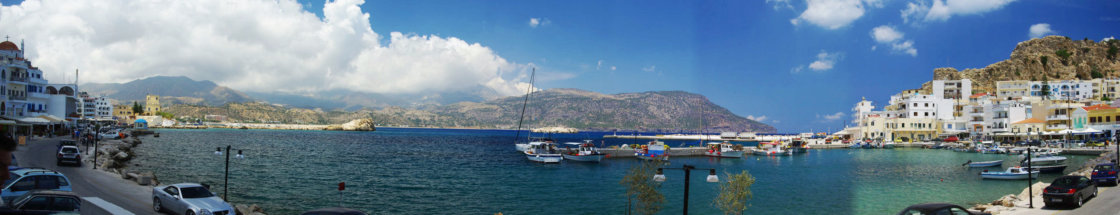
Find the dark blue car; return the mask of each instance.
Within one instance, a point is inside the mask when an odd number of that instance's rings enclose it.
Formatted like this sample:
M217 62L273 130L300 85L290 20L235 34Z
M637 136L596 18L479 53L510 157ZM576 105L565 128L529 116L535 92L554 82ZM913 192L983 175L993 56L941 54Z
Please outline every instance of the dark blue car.
M1091 176L1093 181L1099 184L1108 184L1117 185L1118 181L1117 176L1118 167L1116 163L1102 163L1095 166Z

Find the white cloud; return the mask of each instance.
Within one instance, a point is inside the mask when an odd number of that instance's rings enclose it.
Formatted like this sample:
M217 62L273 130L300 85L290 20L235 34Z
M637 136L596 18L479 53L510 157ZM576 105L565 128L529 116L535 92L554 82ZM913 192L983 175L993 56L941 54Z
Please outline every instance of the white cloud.
M1029 37L1032 38L1040 38L1047 35L1055 33L1052 29L1051 31L1050 25L1046 23L1040 23L1032 25L1031 25L1029 29Z
M772 123L776 123L775 124L782 122L781 121L774 119L776 120L772 120Z
M907 8L902 10L902 16L904 22L917 21L943 21L947 20L953 16L960 15L965 15L980 14L999 9L1016 0L932 0L932 2L922 0L918 0L918 3L908 3Z
M767 116L763 115L764 116L757 116L749 115L745 118L752 120L761 122L767 119Z
M611 65L610 70L614 71L618 69L617 68L616 66L612 66Z
M551 22L549 19L545 18L530 18L529 22L529 26L532 28L536 28L541 26L545 26L551 23Z
M871 37L880 44L885 44L890 45L892 53L904 53L913 56L917 56L917 50L913 46L913 40L907 40L903 41L905 34L896 30L892 26L883 25L874 28L870 33ZM877 49L877 46L872 46L873 51Z
M874 28L871 33L872 37L878 42L883 43L891 43L903 38L904 34L896 30L890 26L883 25Z
M795 67L790 70L790 73L794 74L798 74L802 72L803 71L805 67L804 65L800 65L800 66Z
M807 67L815 71L826 71L832 69L837 60L842 56L838 53L829 53L823 50L817 55L817 60L812 63Z
M787 9L793 10L793 7L789 0L766 0L765 2L769 4L773 4L773 9L775 10L779 10L784 8Z
M801 13L798 18L790 20L792 24L797 25L803 20L818 26L829 29L837 29L848 25L852 22L863 16L864 12L864 6L862 0L807 0L807 9Z
M604 61L603 60L599 60L597 63L596 70L602 69L601 68L602 66Z
M835 112L837 113L827 115L823 115L823 116L818 114L817 116L818 118L822 118L828 121L833 121L838 120L842 118L846 115L844 112Z
M322 19L304 10L302 5L292 0L260 1L233 1L211 0L164 2L118 0L87 1L27 0L20 4L0 8L0 28L14 33L13 38L27 39L27 55L56 83L76 68L86 72L80 79L85 82L122 82L157 75L180 75L198 79L211 80L236 89L252 91L314 92L333 89L344 89L376 93L429 93L452 92L482 87L496 91L498 95L517 95L525 89L529 65L509 62L488 47L457 38L389 32L387 40L372 28L368 13L361 11L362 0L342 0L324 3Z
M656 66L654 65L650 65L652 66L642 68L642 71L649 72L655 72L656 70Z

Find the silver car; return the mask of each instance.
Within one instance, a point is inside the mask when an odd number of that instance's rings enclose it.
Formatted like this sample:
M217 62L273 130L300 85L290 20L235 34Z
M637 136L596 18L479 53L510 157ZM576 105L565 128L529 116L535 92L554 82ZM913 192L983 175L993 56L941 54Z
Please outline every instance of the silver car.
M233 207L203 186L193 183L171 184L173 185L158 186L153 188L153 207L156 212L161 212L166 211L172 214L197 215L229 215L234 213Z

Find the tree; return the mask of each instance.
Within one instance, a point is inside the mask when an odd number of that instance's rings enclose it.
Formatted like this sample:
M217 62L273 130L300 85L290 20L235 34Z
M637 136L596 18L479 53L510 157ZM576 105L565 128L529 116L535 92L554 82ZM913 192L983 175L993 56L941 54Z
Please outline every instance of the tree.
M1055 52L1055 54L1059 57L1060 57L1063 64L1064 65L1068 65L1068 59L1072 54L1072 53L1065 49L1060 49Z
M134 103L132 109L135 115L143 115L144 110L142 104L141 106L138 102L134 101Z
M663 194L659 192L660 183L652 180L652 176L656 173L657 168L663 166L662 161L647 161L631 168L628 173L619 183L627 188L626 193L627 198L637 198L637 207L635 207L637 214L656 214L663 207L662 205L666 200Z
M156 112L156 114L166 119L174 119L174 114L166 112L160 111Z
M1106 94L1102 96L1101 101L1103 102L1107 102L1111 101L1111 100L1107 94Z
M747 202L751 199L753 195L750 188L756 180L748 171L744 170L741 173L732 175L727 173L726 182L719 184L720 192L716 198L714 199L712 204L718 207L726 214L741 214L750 206Z
M1040 61L1044 68L1048 65L1048 56L1041 56L1040 59Z

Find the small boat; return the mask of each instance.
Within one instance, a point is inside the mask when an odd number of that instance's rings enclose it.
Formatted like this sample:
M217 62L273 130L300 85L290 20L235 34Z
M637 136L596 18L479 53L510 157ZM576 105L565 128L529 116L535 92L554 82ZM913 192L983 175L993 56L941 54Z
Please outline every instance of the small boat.
M739 158L743 157L744 151L740 149L738 150L734 149L734 145L729 142L723 141L725 142L708 142L708 150L704 152L705 155L711 157Z
M1006 171L1000 172L990 172L986 170L980 173L981 177L985 179L1015 180L1028 179L1028 177L1033 177L1037 178L1039 174L1038 170L1028 172L1026 168L1022 167L1009 167Z
M577 147L576 151L572 151L563 154L563 158L567 160L585 162L600 162L603 158L607 156L606 154L599 152L591 141L592 140L586 140L582 143L570 142L564 144Z
M790 151L790 153L806 153L807 151L808 146L806 145L804 141L798 140L794 140L793 142L792 140L788 146L788 151Z
M1040 156L1035 156L1030 159L1029 162L1031 166L1048 166L1063 165L1068 158L1061 156L1045 155ZM1028 165L1028 160L1026 159L1021 160L1021 165Z
M780 156L789 155L793 154L789 151L781 149L780 142L765 142L759 144L759 147L752 149L752 154L766 156L773 156L775 155Z
M635 150L635 156L640 159L647 160L659 160L666 161L669 159L668 146L663 143L665 142L654 140L647 144L640 147Z
M849 148L853 149L857 149L861 148L861 145L858 143L854 143L850 145Z
M558 152L554 143L550 142L530 142L527 150L523 152L530 161L545 163L559 163L564 157Z
M553 139L549 138L530 138L530 139L529 143L519 143L515 144L516 151L523 152L529 149L531 144L534 142L555 142Z
M1003 160L986 161L976 162L972 162L970 159L966 164L970 167L997 167L1002 165L1003 161Z

